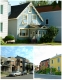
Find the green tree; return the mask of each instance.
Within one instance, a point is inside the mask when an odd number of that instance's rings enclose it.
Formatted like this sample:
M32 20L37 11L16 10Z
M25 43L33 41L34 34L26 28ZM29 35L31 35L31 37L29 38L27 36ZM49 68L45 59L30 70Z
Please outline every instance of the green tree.
M44 1L40 0L41 1L33 1L29 0L31 1L25 1L28 2L32 2L35 7L38 6L49 5L49 4L48 0L46 1L42 0Z
M53 7L54 8L58 5L61 9L61 1L58 1L58 3L55 1L54 0L51 4Z
M44 34L44 36L40 38L40 42L53 42L56 36L57 35L59 30L57 30L59 29L53 26L52 26L48 28L46 32L46 34Z

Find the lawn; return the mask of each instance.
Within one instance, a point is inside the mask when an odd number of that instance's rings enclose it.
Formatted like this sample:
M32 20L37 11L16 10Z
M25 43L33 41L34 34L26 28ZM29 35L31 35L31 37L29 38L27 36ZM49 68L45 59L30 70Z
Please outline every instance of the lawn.
M3 46L17 46L28 45L34 45L38 46L41 45L39 46L44 45L61 45L61 43L57 42L53 42L49 43L38 43L40 44L36 43L29 44L25 43L18 43L8 44L10 43L2 45Z

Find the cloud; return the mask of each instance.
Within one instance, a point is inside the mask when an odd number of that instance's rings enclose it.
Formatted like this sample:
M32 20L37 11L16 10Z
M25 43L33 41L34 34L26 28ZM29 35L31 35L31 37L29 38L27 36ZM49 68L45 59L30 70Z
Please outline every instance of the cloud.
M62 49L61 51L62 47L62 46L36 46L38 47L33 47L34 60L34 64L39 65L40 61L50 58L56 55L57 54L62 54Z

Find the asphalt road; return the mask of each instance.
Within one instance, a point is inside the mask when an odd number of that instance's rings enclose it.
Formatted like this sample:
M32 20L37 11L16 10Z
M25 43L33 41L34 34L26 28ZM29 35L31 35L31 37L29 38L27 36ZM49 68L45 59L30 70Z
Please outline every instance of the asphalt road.
M28 74L26 75L20 76L12 77L6 76L8 77L3 77L0 79L33 79L33 74Z
M45 74L39 74L35 73L34 76L34 78L39 79L61 79L61 76L57 75L53 75Z

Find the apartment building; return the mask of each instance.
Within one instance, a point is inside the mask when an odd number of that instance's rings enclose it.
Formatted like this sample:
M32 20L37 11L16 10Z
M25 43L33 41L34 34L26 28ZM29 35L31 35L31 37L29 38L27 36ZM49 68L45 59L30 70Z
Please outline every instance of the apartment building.
M26 69L25 68L28 63L30 63L28 59L18 56L14 57L10 57L6 58L5 57L1 57L1 69L2 71L6 71L10 72L19 70L20 71L25 71Z
M62 73L61 66L62 58L61 60L62 56L61 54L60 54L55 56L51 58L50 59L50 68L56 68L56 71L61 71Z

